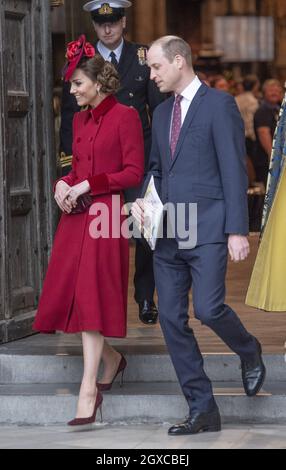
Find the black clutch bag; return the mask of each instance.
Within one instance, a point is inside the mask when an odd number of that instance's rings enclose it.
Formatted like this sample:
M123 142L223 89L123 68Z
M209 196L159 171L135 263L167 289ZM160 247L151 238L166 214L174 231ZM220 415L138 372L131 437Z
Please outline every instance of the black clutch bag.
M70 214L71 215L80 214L86 212L93 203L94 202L93 197L88 194L84 194L77 199L77 206L74 208Z

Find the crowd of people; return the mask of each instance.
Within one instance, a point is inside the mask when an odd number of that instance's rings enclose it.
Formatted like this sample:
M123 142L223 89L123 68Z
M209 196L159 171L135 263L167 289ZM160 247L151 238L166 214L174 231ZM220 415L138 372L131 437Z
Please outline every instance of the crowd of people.
M246 145L248 178L249 182L249 219L251 232L259 232L261 228L264 200L266 192L269 173L269 168L272 152L273 140L284 95L284 88L279 80L274 78L269 78L263 82L255 75L248 75L237 80L229 80L223 75L207 75L203 73L198 73L200 79L210 87L232 95L235 99L245 125L245 141Z
M238 80L229 80L222 75L214 75L208 76L202 73L198 73L199 77L208 85L213 88L230 94L235 97L239 109L245 125L245 131L246 145L248 160L248 171L250 187L257 183L262 183L265 192L267 181L272 150L272 144L276 127L278 121L280 108L284 97L284 88L279 80L272 78L268 79L262 83L256 75L248 75Z

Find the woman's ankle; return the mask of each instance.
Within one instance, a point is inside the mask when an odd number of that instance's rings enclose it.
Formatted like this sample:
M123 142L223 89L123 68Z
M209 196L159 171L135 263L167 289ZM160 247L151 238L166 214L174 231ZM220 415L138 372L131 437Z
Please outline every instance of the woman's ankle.
M119 364L121 360L122 355L116 351L114 349L114 353L110 354L104 358L103 357L103 361L104 367L108 367L110 368L114 366L115 364Z
M94 383L92 385L90 384L82 383L80 391L80 395L83 395L87 397L94 397L97 393L96 379L94 379Z

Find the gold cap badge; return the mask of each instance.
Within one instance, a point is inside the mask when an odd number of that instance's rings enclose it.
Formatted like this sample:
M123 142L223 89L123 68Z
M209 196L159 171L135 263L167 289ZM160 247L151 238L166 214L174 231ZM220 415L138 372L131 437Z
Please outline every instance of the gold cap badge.
M109 4L105 3L106 4L103 4L99 10L99 15L112 15L113 13L113 9Z

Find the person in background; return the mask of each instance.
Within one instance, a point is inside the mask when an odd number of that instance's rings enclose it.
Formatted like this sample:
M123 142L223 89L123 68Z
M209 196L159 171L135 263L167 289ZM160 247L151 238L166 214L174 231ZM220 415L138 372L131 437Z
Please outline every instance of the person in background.
M210 84L211 88L212 88L229 93L230 89L229 83L228 82L223 75L216 75L210 79Z
M240 96L243 92L244 93L243 79L241 78L234 80L233 87L233 96L236 97Z
M245 126L246 148L248 157L250 158L253 164L255 156L256 135L254 128L254 118L255 114L259 107L259 102L256 96L258 94L260 87L260 83L258 79L255 75L247 75L243 80L243 86L244 92L236 97L236 101L244 122Z
M286 291L285 287L286 271L286 251L285 247L286 231L286 118L286 94L281 109L280 117L274 139L268 184L267 193L265 201L263 222L262 227L262 237L247 294L246 301L247 305L266 311L273 312L286 312Z
M254 128L257 142L254 160L254 164L256 175L256 180L263 183L266 189L269 167L272 150L272 145L275 131L277 124L281 104L283 97L283 89L279 81L275 79L270 79L265 82L263 86L263 100L261 105L254 115Z

